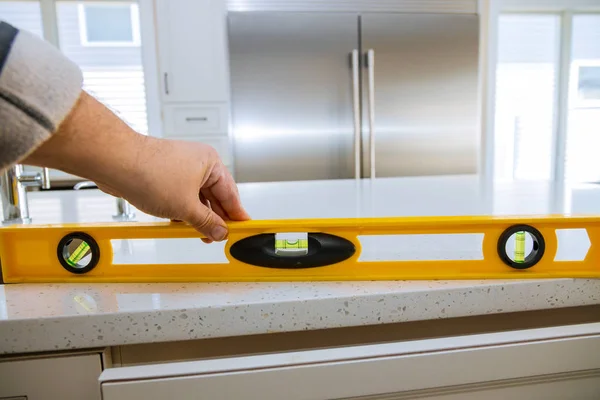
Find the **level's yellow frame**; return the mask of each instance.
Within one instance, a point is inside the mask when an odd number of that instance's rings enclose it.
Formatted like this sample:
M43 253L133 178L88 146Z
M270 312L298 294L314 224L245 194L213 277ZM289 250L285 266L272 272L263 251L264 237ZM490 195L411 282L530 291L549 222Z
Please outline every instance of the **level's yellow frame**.
M200 234L186 224L170 222L40 225L7 226L0 228L0 258L4 283L37 282L150 282L289 281L467 279L591 278L600 278L600 216L553 216L488 217L484 216L369 218L346 219L318 219L233 222L229 224L230 234L224 250L230 263L205 264L145 265L113 265L111 239L202 238ZM351 241L356 247L356 253L349 259L330 266L294 270L257 267L237 261L230 256L229 249L236 241L257 234L280 232L320 232L333 234ZM359 261L362 246L357 236L370 235L415 234L483 233L483 260L403 261ZM546 248L543 258L534 266L525 270L512 269L500 259L497 252L497 242L504 230L516 224L527 224L539 230L544 237ZM78 231L85 232L93 237L99 245L101 256L97 266L87 274L78 275L67 271L58 263L56 245L66 234ZM556 229L587 229L591 246L584 261L554 261L558 246Z

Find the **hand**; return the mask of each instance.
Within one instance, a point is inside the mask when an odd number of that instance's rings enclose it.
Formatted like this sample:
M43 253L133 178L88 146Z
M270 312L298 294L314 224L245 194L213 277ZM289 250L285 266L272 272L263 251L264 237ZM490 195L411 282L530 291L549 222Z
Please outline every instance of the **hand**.
M141 211L152 215L190 223L197 230L207 236L207 242L224 240L227 235L226 221L250 219L248 215L242 207L235 182L221 161L213 148L204 144L156 139L144 137L138 151L136 168L127 175L130 179L114 184L110 182L97 183L100 189L115 196L124 198Z
M206 237L206 242L224 240L228 235L226 221L250 219L241 204L236 185L213 148L199 143L175 141L144 136L135 132L107 108L85 92L82 92L81 98L54 135L37 149L24 162L28 164L55 168L94 181L100 189L112 195L124 198L141 211L158 217L186 221Z

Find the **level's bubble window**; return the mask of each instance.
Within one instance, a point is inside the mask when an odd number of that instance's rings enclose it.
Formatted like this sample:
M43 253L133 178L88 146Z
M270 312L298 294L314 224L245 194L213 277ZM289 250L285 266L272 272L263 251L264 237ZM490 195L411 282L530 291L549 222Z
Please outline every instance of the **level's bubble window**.
M532 254L532 252L537 250L538 244L529 232L521 231L512 234L506 242L506 253L513 262L518 263L525 263L526 259Z
M63 237L58 244L57 249L57 254L60 264L68 271L75 274L84 274L89 272L96 267L100 259L100 250L96 241L88 234L81 232L72 232Z
M89 243L84 240L76 238L69 241L64 245L63 250L63 258L65 262L69 265L74 268L83 268L87 267L90 263L92 258L91 248Z
M302 233L279 233L275 234L275 254L282 256L291 256L308 255L308 235L306 232Z

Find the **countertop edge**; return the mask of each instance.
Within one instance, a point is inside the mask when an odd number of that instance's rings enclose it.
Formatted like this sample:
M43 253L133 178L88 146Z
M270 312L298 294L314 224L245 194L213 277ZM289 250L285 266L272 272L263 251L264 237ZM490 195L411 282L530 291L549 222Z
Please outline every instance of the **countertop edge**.
M494 284L455 288L439 288L429 291L395 292L274 302L242 303L220 306L203 306L192 308L175 308L169 309L50 317L38 319L15 319L0 321L0 355L11 355L24 353L86 349L121 345L164 342L273 333L385 324L438 319L594 305L600 304L600 280L563 279L543 281L520 281L513 284Z

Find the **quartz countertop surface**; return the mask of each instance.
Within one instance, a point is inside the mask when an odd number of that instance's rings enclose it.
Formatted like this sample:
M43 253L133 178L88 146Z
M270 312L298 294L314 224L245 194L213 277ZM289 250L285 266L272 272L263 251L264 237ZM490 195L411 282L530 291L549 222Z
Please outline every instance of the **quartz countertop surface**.
M600 304L600 280L576 279L526 280L356 282L117 284L17 284L0 285L0 354L9 354L130 344L366 325ZM591 214L600 212L600 186L593 184L557 188L545 182L510 183L485 186L474 176L450 176L446 177L397 178L356 181L352 180L240 184L242 200L253 219L380 217L384 216L511 215L559 213ZM115 199L96 190L36 192L30 194L30 210L34 223L110 221L115 209ZM174 254L177 244L168 245L151 242L140 245L121 245L121 256L134 261ZM208 253L218 258L224 244L211 244ZM136 221L158 220L136 211ZM417 255L427 254L431 246L417 248ZM435 248L437 257L451 249ZM581 250L577 243L571 243L573 251Z

